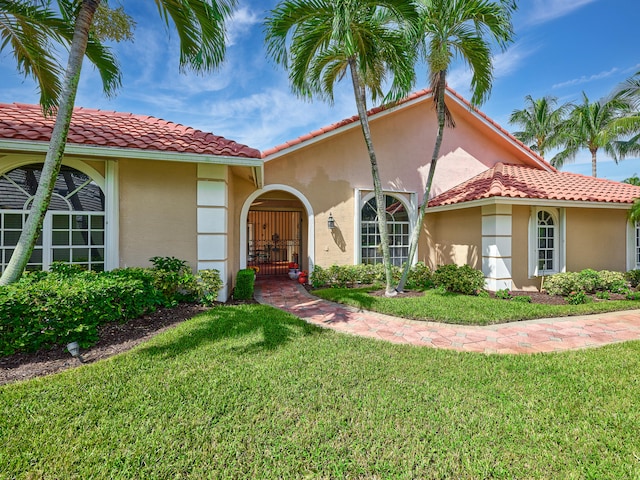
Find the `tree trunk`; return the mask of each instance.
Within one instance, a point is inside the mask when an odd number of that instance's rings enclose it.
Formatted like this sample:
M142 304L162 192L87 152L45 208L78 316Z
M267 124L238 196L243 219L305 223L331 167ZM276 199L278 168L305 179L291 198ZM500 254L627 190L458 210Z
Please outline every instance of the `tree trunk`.
M597 177L597 159L596 161L597 150L591 149L593 150L590 150L592 158L592 175L593 177Z
M413 259L416 253L425 215L427 210L430 193L442 143L445 125L445 103L446 75L443 71L438 80L439 84L438 88L434 89L434 95L438 95L439 98L435 99L437 111L438 123L438 130L433 152L428 176L422 200L418 210L418 214L411 235L409 250L407 261L404 266L400 280L396 288L397 292L402 292L406 283Z
M386 296L393 296L397 293L393 287L393 280L388 237L386 213L386 207L379 172L378 166L371 135L366 108L366 97L365 90L361 83L355 60L351 59L349 63L358 113L370 161L375 195L381 246L382 250L386 281Z
M0 279L0 285L10 284L18 280L21 276L30 258L36 241L42 229L42 225L48 209L62 161L74 106L81 70L93 17L101 0L83 0L77 17L60 99L60 103L57 109L56 118L38 187L31 207L30 212L10 261Z

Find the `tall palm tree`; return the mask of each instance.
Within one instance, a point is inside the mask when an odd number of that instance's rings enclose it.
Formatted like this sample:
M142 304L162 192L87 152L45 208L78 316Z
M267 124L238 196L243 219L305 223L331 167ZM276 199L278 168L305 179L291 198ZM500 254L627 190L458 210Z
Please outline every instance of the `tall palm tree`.
M13 56L20 74L31 77L37 82L40 93L40 103L46 113L50 113L58 103L61 90L61 81L63 69L55 55L55 45L68 46L72 41L74 29L72 24L40 2L7 0L0 0L0 53L7 48ZM117 63L110 50L104 47L96 36L90 36L87 43L86 56L96 67L101 75L105 94L110 95L120 86L121 78Z
M633 106L636 110L640 109L640 70L634 74L634 75L627 79L618 86L614 92L615 96L631 102Z
M620 84L614 91L615 98L617 98L629 103L629 104L637 116L640 109L640 70ZM619 148L624 156L635 155L640 155L640 132L620 142L619 143Z
M616 163L627 155L633 150L623 145L629 136L640 132L640 117L628 101L618 96L611 97L592 102L583 91L583 102L573 107L563 128L564 132L563 142L565 149L556 155L551 161L552 165L557 168L561 168L567 161L574 159L578 151L587 148L591 154L592 164L592 176L597 177L597 154L599 150L603 150L613 158Z
M56 117L40 180L29 215L10 261L0 279L0 285L11 283L20 278L30 257L47 211L64 152L80 76L82 63L90 40L90 33L95 14L100 4L100 0L65 0L66 6L71 6L73 14L73 36L71 41L67 66L61 86L60 98L56 110ZM224 22L235 4L235 0L155 0L161 16L168 24L172 22L177 32L180 42L180 69L190 68L202 71L212 70L223 61L225 49L225 37Z
M443 138L445 126L455 127L455 123L445 101L446 80L448 71L454 58L461 58L471 70L472 105L479 105L486 100L491 90L493 79L493 67L491 42L495 42L500 48L505 49L508 43L512 41L514 35L511 17L516 8L515 2L511 0L421 0L420 44L429 70L429 81L438 121L438 130L422 200L411 236L408 259L396 290L403 291L411 265L411 261L415 255L429 199L432 184Z
M380 98L385 102L397 100L408 94L414 83L414 50L409 43L418 18L414 2L405 0L285 0L276 6L266 21L266 40L268 52L276 62L288 69L292 91L301 97L310 99L315 96L332 103L335 84L349 74L351 78L357 109L370 162L377 208L378 225L386 275L387 295L394 294L387 228L387 222L383 190L368 120L366 102L368 94L374 102ZM388 75L392 77L389 91L385 96L383 86Z
M530 94L525 97L526 108L519 110L514 110L509 119L509 123L523 127L522 131L514 132L514 136L519 140L528 145L541 156L544 157L547 151L560 145L561 141L561 127L570 108L570 104L564 104L556 108L558 98L547 96L534 100Z

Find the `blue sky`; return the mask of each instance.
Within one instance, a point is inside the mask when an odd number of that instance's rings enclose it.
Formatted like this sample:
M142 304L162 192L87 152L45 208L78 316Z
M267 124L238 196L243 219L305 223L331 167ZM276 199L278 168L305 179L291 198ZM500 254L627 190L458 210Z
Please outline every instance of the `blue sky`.
M166 28L159 18L154 1L124 2L125 9L138 21L134 41L113 45L123 71L123 86L113 99L102 96L98 75L89 65L84 69L76 104L80 106L149 115L214 133L263 150L357 113L348 79L337 89L335 105L331 106L319 101L311 103L297 99L290 93L286 73L265 57L262 21L269 10L275 6L276 0L241 0L230 26L226 63L216 73L206 76L179 73L176 35ZM524 96L556 96L562 102L580 102L583 90L592 101L608 94L616 85L640 70L640 50L637 45L636 36L640 7L638 0L520 0L514 19L516 38L505 53L497 52L495 58L495 77L491 98L480 109L510 132L517 128L508 124L510 112L524 107ZM38 95L33 82L18 75L12 58L5 52L0 57L0 102L37 103ZM599 176L619 181L640 172L640 159L625 159L618 165L599 153ZM469 86L470 74L460 65L454 65L449 75L449 84L466 98L470 98ZM562 170L590 175L591 170L589 152L583 151ZM419 66L416 90L425 88L427 84L424 68Z

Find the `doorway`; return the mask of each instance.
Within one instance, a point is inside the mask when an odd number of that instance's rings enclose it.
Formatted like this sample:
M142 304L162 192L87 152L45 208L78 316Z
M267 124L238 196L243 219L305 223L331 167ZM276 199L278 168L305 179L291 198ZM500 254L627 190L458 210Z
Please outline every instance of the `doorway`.
M283 275L288 273L290 263L299 264L302 254L302 226L303 220L301 211L261 210L249 210L247 221L247 266L258 266L258 275Z

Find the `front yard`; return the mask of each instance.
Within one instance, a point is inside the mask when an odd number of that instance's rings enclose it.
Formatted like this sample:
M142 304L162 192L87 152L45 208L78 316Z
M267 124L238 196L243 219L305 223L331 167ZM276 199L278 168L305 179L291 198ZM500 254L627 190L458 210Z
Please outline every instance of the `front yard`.
M464 325L485 325L539 318L545 318L608 312L610 311L633 310L640 308L640 300L600 300L595 298L588 303L575 305L569 304L530 303L446 292L436 289L430 289L410 295L405 295L389 298L379 294L372 294L372 288L330 288L314 290L313 294L324 299L390 315L418 320L425 320ZM562 297L550 297L556 298L562 301Z
M0 478L539 478L638 478L640 474L640 412L636 406L640 393L640 341L550 355L505 356L469 354L396 345L336 333L317 328L271 307L252 305L216 307L164 333L128 353L53 376L0 387Z

